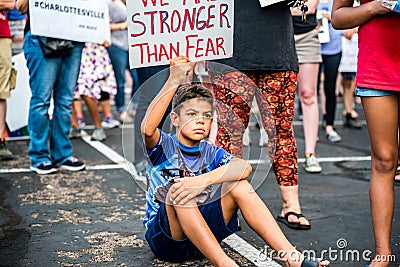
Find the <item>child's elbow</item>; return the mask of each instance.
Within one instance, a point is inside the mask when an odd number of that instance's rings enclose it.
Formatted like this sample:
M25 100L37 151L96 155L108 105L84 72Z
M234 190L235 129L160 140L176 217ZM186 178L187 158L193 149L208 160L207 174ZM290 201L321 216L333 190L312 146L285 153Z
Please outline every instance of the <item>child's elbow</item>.
M143 121L141 125L141 135L145 137L146 139L146 137L150 137L154 135L155 129L152 129L152 127L149 127L149 125Z

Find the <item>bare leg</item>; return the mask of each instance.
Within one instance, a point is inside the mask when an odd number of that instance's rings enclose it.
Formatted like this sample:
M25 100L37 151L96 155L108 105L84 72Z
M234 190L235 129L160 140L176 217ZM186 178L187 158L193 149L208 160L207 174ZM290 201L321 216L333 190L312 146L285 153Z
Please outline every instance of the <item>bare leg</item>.
M299 94L302 106L303 116L303 127L305 139L305 153L315 154L315 151L318 133L319 112L318 109L317 88L317 84L319 64L315 63L309 63L305 64L300 64L298 79Z
M3 137L5 132L5 124L7 103L5 99L0 99L0 140L4 138Z
M370 137L371 149L371 167L370 192L370 200L375 241L375 256L391 255L390 238L392 224L394 204L394 177L397 164L398 154L398 120L399 100L397 96L386 96L382 97L363 97L362 102L367 122ZM389 266L389 262L376 261L371 263L371 267L385 267Z
M72 113L71 122L72 126L76 128L77 130L79 127L78 121L77 119L77 115L80 109L80 114L82 114L82 106L80 98L79 100L74 100L72 106Z
M112 116L110 101L110 99L108 99L100 101L101 104L103 109L104 115L105 117L110 116Z
M236 183L227 183L223 185L222 191L224 193L221 200L221 204L226 224L232 219L232 215L236 210L238 206L244 218L250 227L274 250L278 252L287 252L282 254L282 256L285 261L285 266L300 267L303 257L287 239L281 230L267 207L254 190L247 180L243 180ZM323 262L319 266L327 266L327 262Z
M192 242L213 265L220 266L224 266L228 267L237 266L235 262L227 256L214 236L201 214L196 204L195 199L193 199L183 206L178 204L174 206L166 203L166 209L172 237L177 240L181 240L187 236ZM170 195L169 192L166 199L169 199Z
M283 206L281 214L284 218L284 216L287 212L292 211L297 213L301 213L301 207L299 199L298 187L297 185L295 186L280 186L281 193L283 202ZM288 221L290 222L299 223L303 225L309 225L309 224L308 220L304 217L300 218L300 219L293 215L289 215L288 217Z
M352 118L357 118L358 116L357 112L353 109L354 100L355 84L355 78L344 78L342 79L343 91L343 96L344 106L346 114L351 114Z
M97 129L102 129L101 121L97 106L97 104L94 98L86 96L83 96L83 98L91 116Z

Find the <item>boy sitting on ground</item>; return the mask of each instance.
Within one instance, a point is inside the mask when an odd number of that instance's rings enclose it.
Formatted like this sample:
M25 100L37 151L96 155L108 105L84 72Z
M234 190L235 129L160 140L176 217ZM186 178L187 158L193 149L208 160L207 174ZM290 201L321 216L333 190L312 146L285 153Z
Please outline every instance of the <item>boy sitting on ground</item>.
M142 129L149 163L148 174L147 211L143 222L147 229L146 238L155 256L161 260L176 262L205 258L217 266L237 266L235 262L225 254L220 245L222 240L238 230L237 210L240 209L246 221L273 250L277 251L285 266L304 267L329 266L329 261L322 262L307 260L291 245L282 232L266 206L246 179L251 174L251 167L247 161L235 157L219 147L205 141L211 128L213 109L213 97L209 90L199 84L182 84L187 74L193 72L194 65L185 57L179 56L171 61L170 76L162 89L150 105L142 124ZM176 135L170 135L157 128L171 100L173 110L170 115L171 121L176 130ZM211 185L219 185L214 195Z

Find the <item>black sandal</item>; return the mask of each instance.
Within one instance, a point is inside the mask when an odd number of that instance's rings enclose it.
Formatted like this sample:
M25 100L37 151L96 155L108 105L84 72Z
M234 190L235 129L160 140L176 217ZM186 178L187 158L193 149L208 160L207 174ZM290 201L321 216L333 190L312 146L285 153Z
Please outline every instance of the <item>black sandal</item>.
M301 267L318 267L318 266L320 263L321 262L315 259L304 259L301 265Z
M309 230L311 227L311 225L304 225L300 223L290 222L288 219L289 216L292 215L296 216L299 219L303 217L305 218L306 217L302 214L291 211L289 212L287 212L284 217L280 215L277 216L277 221L284 223L284 224L293 229L300 230Z

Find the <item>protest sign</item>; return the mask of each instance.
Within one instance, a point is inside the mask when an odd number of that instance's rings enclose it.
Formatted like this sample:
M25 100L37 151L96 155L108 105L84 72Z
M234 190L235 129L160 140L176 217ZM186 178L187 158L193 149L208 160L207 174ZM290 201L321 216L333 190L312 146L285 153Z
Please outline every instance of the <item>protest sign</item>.
M29 4L31 27L31 34L75 41L86 42L102 43L106 40L110 42L109 17L107 0L65 0L61 1L57 0L30 0Z
M261 7L265 7L279 2L286 1L284 0L259 0Z
M233 53L234 0L127 0L127 7L129 50L131 68L169 64L171 59L179 55L185 55L192 61L218 59L232 57Z

